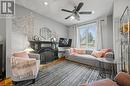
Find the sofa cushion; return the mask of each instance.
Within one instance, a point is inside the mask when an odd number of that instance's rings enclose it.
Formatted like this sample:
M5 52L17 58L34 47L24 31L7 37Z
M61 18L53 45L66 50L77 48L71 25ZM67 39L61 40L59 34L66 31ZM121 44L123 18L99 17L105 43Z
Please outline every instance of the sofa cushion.
M70 52L72 55L81 54L86 54L86 50L79 48L70 48Z
M19 52L17 52L13 54L14 57L27 58L29 58L28 53L23 51Z
M86 50L84 49L78 48L80 49L75 49L76 51L76 53L81 54L86 54Z
M91 55L92 55L96 57L102 57L103 56L105 52L103 51L98 51L94 50Z
M110 48L105 48L100 50L100 51L104 52L103 54L103 58L107 52L112 52L112 49Z
M101 51L110 52L112 52L112 49L110 48L103 48L105 49L101 49Z
M113 82L112 80L107 79L103 79L103 80L94 81L94 82L87 84L82 84L79 86L120 86L115 83L117 82Z
M123 72L119 72L114 79L118 84L118 85L123 86L130 86L130 75L128 74Z
M79 54L77 53L75 48L70 48L70 55L74 55Z

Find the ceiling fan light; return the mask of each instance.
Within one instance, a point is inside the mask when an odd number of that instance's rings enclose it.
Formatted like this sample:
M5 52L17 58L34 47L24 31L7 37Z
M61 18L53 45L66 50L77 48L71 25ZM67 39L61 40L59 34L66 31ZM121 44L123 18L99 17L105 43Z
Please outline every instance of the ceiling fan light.
M96 12L92 11L92 15L93 14Z
M73 16L70 17L71 21L72 20L76 18Z
M48 2L44 2L44 5L47 6L48 4Z

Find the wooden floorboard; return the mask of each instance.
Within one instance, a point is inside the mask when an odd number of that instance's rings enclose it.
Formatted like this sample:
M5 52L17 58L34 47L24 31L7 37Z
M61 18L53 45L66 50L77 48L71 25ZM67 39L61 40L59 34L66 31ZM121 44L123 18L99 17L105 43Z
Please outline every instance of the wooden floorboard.
M7 78L1 81L0 82L0 86L13 86L11 78Z
M40 65L40 69L43 68L47 68L51 66L59 63L65 60L65 57L60 58L58 59L53 61L46 64L42 64Z

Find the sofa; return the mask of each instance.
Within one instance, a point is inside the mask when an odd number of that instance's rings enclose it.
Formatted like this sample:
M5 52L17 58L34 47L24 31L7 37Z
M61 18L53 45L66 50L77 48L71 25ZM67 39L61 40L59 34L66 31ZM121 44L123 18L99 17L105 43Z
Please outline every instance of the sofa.
M100 67L99 62L103 61L106 62L110 63L114 63L114 56L113 51L106 52L104 56L102 57L97 57L91 54L94 52L90 50L77 49L73 48L75 49L74 51L71 47L71 49L67 49L65 55L66 59L68 60L77 62L89 65L91 66ZM78 50L78 54L77 52Z
M114 80L106 79L104 79L96 81L89 83L82 84L79 86L130 86L130 75L128 73L120 72L115 76Z
M26 80L31 80L35 81L35 79L37 76L39 71L40 61L40 55L38 54L31 53L21 52L17 52L15 53L14 53L10 59L11 65L11 73L12 71L11 79L15 82Z

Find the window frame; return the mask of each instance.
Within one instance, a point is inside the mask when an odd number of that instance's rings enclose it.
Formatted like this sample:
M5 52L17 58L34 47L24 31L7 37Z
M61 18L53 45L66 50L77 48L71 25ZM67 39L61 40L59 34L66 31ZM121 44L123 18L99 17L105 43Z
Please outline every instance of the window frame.
M97 35L97 28L98 28L98 23L97 20L96 21L91 21L91 22L83 23L83 24L78 25L78 31L79 33L78 33L79 48L81 48L81 46L80 46L80 42L82 42L80 41L80 27L86 25L92 24L95 23L96 24L96 35ZM96 39L95 39L95 46L96 46ZM93 49L87 49L87 50L93 50L95 47ZM83 49L85 49L83 48ZM86 48L85 48L86 49Z

